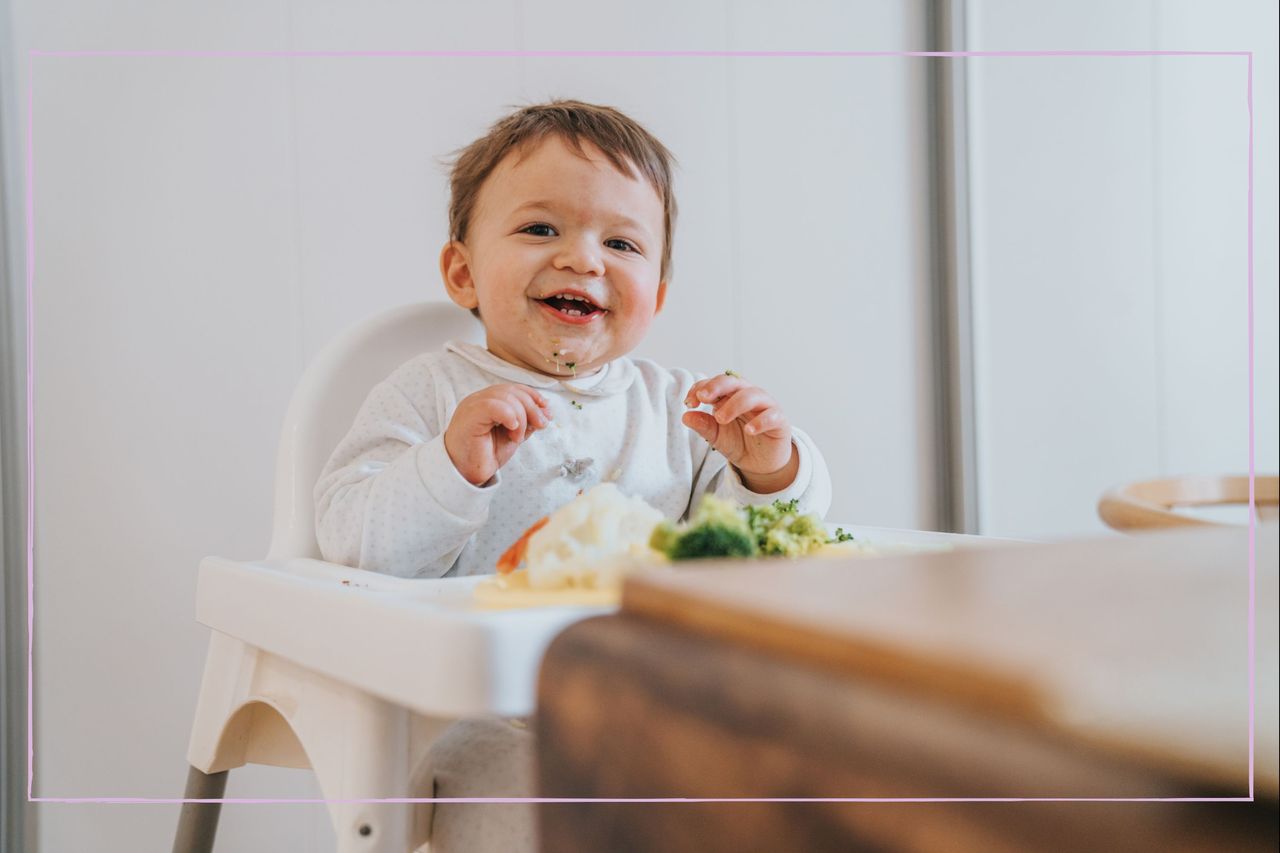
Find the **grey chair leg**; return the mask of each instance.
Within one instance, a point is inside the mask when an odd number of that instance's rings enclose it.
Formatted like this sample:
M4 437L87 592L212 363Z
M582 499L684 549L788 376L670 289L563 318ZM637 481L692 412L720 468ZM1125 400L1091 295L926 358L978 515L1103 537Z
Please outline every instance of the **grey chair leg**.
M184 803L181 808L172 853L212 853L221 803ZM229 771L207 774L190 766L184 799L221 799L224 795Z

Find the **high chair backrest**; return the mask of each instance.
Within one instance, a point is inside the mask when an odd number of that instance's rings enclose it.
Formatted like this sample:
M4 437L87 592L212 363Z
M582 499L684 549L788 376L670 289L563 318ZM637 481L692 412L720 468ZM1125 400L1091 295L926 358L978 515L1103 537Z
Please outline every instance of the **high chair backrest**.
M269 558L320 557L315 534L313 488L333 449L352 425L356 413L371 389L401 364L419 353L440 349L448 340L483 342L483 327L466 311L451 303L417 303L389 310L352 327L322 349L302 375L288 407L277 450L274 514Z

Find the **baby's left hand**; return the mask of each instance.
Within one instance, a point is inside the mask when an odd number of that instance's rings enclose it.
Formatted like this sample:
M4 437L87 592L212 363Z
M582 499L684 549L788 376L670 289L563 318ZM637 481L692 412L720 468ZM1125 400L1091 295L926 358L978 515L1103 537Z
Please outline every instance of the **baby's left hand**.
M693 383L684 401L687 407L694 408L705 403L712 406L712 413L695 411L685 413L681 421L705 439L739 471L747 487L759 494L768 494L782 490L793 483L799 466L797 453L793 445L790 424L774 400L761 389L734 375L722 374Z

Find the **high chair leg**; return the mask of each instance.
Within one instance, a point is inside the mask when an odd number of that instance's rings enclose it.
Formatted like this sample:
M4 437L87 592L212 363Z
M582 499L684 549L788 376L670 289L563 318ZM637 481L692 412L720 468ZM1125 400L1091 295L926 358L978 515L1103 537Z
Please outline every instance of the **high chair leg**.
M173 853L212 853L221 803L184 803L181 808L173 846ZM184 799L221 799L224 795L229 771L206 774L194 767L189 767Z
M214 778L226 779L220 771L250 763L311 769L324 797L337 838L337 853L402 853L427 840L431 814L429 806L406 803L361 803L356 800L409 798L431 779L420 770L432 742L448 721L425 717L215 631L212 636L187 758L194 770L188 790L200 790ZM198 810L189 820L184 808L182 828L198 817L209 825L207 847L174 847L175 851L209 851L217 815L215 805L209 819Z

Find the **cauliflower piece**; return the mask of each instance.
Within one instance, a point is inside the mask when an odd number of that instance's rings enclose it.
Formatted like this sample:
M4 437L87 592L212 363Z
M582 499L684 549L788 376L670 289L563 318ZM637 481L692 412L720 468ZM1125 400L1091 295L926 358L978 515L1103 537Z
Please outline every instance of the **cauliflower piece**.
M612 482L599 484L551 514L546 524L530 536L525 556L530 586L534 588L608 588L620 585L623 575L637 564L662 561L648 544L652 531L664 519L663 515L640 498L625 496Z

